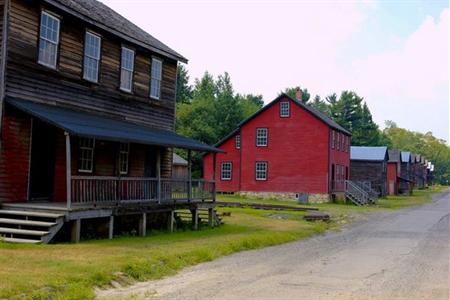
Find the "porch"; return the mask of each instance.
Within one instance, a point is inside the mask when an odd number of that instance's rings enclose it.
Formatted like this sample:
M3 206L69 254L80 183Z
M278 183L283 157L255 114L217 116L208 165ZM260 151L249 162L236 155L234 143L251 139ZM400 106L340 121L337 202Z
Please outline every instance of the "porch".
M215 180L192 179L192 151L213 152L215 157L217 149L193 140L178 135L171 131L152 128L105 117L27 101L8 99L8 109L20 112L24 117L16 122L29 122L29 136L20 139L20 143L28 142L29 152L22 163L29 165L18 180L23 182L12 197L3 200L3 206L0 212L0 235L11 239L20 234L20 230L25 226L24 234L38 234L28 227L35 226L59 225L61 222L73 228L72 241L80 241L80 224L82 219L107 218L110 229L114 226L114 218L129 215L141 220L140 231L144 233L147 215L154 212L161 212L169 215L169 229L173 230L174 217L177 210L186 209L192 213L192 218L195 229L199 210L207 210L209 224L214 224L214 210L216 194ZM172 156L175 148L183 149L188 157L188 174L186 178L172 178ZM22 161L23 154L11 153L14 161ZM50 231L38 231L44 236L50 235ZM42 242L48 242L52 238L47 238ZM29 221L29 216L36 218ZM2 220L8 223L5 227ZM114 234L112 229L109 238Z

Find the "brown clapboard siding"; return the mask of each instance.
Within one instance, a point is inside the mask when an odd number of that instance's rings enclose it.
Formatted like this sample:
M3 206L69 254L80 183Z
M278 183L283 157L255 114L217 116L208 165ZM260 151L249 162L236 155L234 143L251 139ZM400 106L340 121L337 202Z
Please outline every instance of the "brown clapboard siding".
M151 58L158 55L140 47L135 48L136 52L133 94L126 93L119 90L121 45L126 45L132 47L109 33L90 26L73 17L55 9L49 7L39 1L13 0L11 4L6 86L6 96L14 97L44 103L48 103L97 113L163 129L173 130L175 107L176 74L177 62L168 58L159 57L163 62L163 73L161 89L161 100L154 100L149 98L150 71ZM37 62L39 20L42 7L61 16L61 26L59 54L57 70L53 70L40 65ZM102 51L100 66L99 83L95 84L82 79L83 66L84 38L86 28L102 35Z

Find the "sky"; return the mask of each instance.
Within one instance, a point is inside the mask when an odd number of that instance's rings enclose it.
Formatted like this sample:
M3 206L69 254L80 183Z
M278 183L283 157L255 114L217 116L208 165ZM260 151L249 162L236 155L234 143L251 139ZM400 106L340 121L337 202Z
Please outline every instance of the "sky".
M425 133L431 131L435 136L449 141L450 124L449 119L449 43L449 1L433 0L362 0L358 1L292 0L209 0L100 0L190 60L187 67L192 82L206 71L216 76L228 72L232 80L235 91L241 93L263 94L266 104L272 100L287 87L301 86L314 95L318 94L323 98L332 93L339 93L344 90L352 90L363 96L372 112L375 121L383 128L385 120L393 120L398 126Z

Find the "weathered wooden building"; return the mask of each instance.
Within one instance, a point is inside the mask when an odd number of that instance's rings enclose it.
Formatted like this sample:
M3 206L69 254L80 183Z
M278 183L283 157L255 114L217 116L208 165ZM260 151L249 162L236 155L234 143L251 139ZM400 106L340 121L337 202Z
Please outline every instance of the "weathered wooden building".
M188 165L188 161L183 158L175 153L173 155L172 174L173 179L174 178L183 179L188 178L189 174Z
M412 156L410 152L402 151L401 152L401 165L400 174L398 178L399 190L399 194L406 195L411 195L413 190L414 184L412 169Z
M350 180L354 182L366 182L370 183L372 189L376 191L381 196L387 196L387 177L388 151L386 146L377 147L351 146L350 163Z
M328 201L331 195L343 197L345 186L345 181L349 175L349 150L351 138L350 132L345 129L326 116L301 102L301 94L298 90L297 99L293 99L286 95L282 94L251 117L245 120L232 132L215 146L226 152L217 154L216 171L213 170L213 155L209 154L204 157L204 174L207 179L217 178L217 190L223 192L237 192L248 195L256 195L264 197L294 199L313 202Z
M399 181L398 177L400 176L401 170L401 155L399 150L388 150L388 155L389 157L387 169L387 176L388 194L391 195L397 195L398 193L399 185Z
M113 235L114 218L129 214L140 220L140 231L145 233L147 213L157 211L167 211L173 227L174 210L179 207L191 209L196 223L198 208L206 208L211 218L215 191L214 177L209 181L185 179L178 181L172 178L172 148L183 148L189 151L214 152L218 150L174 133L174 124L177 64L188 60L100 2L92 0L0 0L0 124L1 128L0 161L0 201L4 203L0 215L0 234L10 241L47 242L64 226L71 226L73 240L79 240L83 219L104 218L110 225L109 237ZM174 183L178 189L173 192Z

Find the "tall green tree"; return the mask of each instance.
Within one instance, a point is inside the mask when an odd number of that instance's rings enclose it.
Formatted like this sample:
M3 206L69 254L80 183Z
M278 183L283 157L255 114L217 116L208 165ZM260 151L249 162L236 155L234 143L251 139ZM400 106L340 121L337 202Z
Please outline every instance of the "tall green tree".
M312 107L318 111L328 116L331 114L329 106L327 103L328 102L323 101L319 95L316 95L313 99L309 104Z
M177 87L176 102L179 103L187 103L191 101L193 95L192 94L192 87L189 83L189 76L187 71L183 64L179 64L177 70Z

